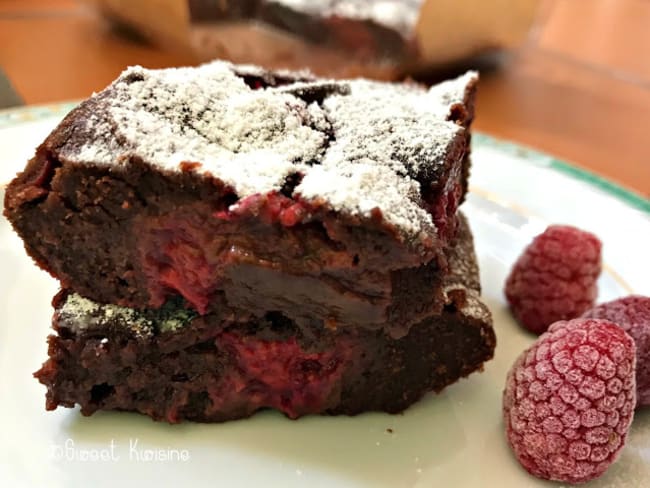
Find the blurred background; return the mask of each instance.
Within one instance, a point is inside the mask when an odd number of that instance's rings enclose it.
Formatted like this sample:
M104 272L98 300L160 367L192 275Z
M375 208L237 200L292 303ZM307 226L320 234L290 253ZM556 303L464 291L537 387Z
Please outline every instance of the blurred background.
M240 0L0 0L0 108L83 99L106 86L127 66L137 64L152 68L198 64L217 57L278 67L305 67L327 76L366 76L384 79L414 78L427 84L471 67L479 69L482 75L475 126L478 131L540 149L611 180L650 198L650 0L407 0L348 2L374 4L376 21L360 18L354 11L338 10L325 19L317 4L346 4L338 0Z

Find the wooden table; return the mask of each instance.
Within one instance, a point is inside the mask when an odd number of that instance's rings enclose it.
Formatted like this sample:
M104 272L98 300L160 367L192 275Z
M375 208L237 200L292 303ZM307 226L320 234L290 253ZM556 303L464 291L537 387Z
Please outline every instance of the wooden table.
M484 74L480 90L476 126L478 130L540 149L611 179L650 198L650 0L545 0L536 26L528 42L519 50L506 56L501 68ZM162 67L196 63L190 55L175 53L131 40L112 31L104 22L72 0L0 0L0 64L25 102L31 104L83 98L107 85L127 65L140 64L150 67Z

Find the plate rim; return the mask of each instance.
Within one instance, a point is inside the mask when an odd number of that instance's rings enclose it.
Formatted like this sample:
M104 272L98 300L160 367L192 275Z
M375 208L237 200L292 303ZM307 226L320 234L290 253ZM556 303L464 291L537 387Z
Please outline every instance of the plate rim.
M473 131L473 143L477 142L481 145L499 150L553 170L565 176L588 184L640 211L650 216L650 200L637 192L586 169L573 162L569 162L521 143L496 137L480 131ZM82 100L72 100L40 105L31 105L15 107L0 110L0 129L37 121L53 117L63 117L82 102Z
M508 154L516 156L538 165L546 167L572 179L583 182L612 196L634 208L650 216L650 201L641 194L622 185L581 167L575 163L558 158L550 154L530 147L524 144L500 138L475 130L472 135L473 142L477 142L481 145L497 149Z

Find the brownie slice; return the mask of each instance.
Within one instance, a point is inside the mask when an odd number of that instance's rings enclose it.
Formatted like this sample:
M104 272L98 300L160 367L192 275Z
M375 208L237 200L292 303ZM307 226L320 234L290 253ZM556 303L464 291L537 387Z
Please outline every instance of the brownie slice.
M379 2L368 0L328 0L324 1L302 0L246 0L242 1L192 0L188 3L192 22L209 22L262 24L311 43L315 46L330 48L335 52L341 53L342 61L348 63L351 55L360 63L384 65L388 69L414 62L418 52L415 36L415 29L423 0L391 0ZM347 53L348 59L342 57Z
M100 409L136 411L167 422L187 420L215 422L247 417L262 408L274 408L293 418L308 414L356 414L367 411L400 412L430 391L439 392L446 386L482 367L493 355L495 340L490 313L479 299L478 269L469 230L464 228L450 255L452 273L444 280L445 306L441 313L427 317L411 328L407 335L396 340L384 331L350 327L328 328L320 319L300 325L276 311L269 311L261 319L223 305L203 316L183 308L179 302L169 302L160 309L139 311L113 305L103 305L64 291L56 297L53 324L56 334L49 337L49 359L35 375L47 388L47 408L81 406L82 414L89 415Z
M469 126L473 118L476 75L471 73L427 90L415 85L315 79L307 73L274 72L216 62L201 67L152 71L137 67L127 70L117 81L73 110L38 149L36 155L5 192L5 214L24 241L28 253L67 288L98 302L138 308L157 308L180 296L200 314L210 313L224 301L229 308L254 308L260 318L268 310L278 310L291 320L308 322L314 316L326 318L331 324L405 327L442 306L435 293L435 277L447 271L446 250L457 229L456 210L467 188ZM406 298L430 305L425 308L411 307Z

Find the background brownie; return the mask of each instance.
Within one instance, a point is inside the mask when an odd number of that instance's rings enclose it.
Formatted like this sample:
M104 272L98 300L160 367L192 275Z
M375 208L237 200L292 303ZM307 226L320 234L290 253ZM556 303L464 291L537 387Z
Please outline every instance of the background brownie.
M405 337L396 340L383 331L349 327L329 329L319 319L300 326L279 312L270 311L261 319L223 305L203 317L183 308L180 303L169 302L162 309L141 311L109 305L101 305L65 291L55 299L54 327L57 333L49 338L49 359L36 375L47 388L47 409L78 404L86 416L101 408L143 412L155 419L176 422L186 419L198 421L222 421L249 416L260 408L275 408L293 418L311 413L354 414L374 409L394 413L404 410L428 391L437 391L478 369L492 357L495 341L489 310L479 300L478 272L470 234L466 233L454 246L451 258L453 272L445 280L445 308L440 314L430 316L413 326Z
M371 0L330 0L324 1L302 0L239 0L235 1L191 0L189 4L190 15L194 21L207 22L246 21L263 23L322 46L330 47L355 56L368 63L376 62L390 66L405 64L417 56L417 48L414 33L423 0L398 0L378 2Z
M298 319L326 306L335 311L330 318L333 323L354 319L352 312L338 311L329 297L351 297L353 308L359 303L381 313L359 315L382 318L395 301L395 283L405 293L415 292L435 274L447 269L444 250L457 228L456 210L466 191L469 127L472 120L476 75L470 74L427 90L408 85L392 85L358 80L337 82L312 79L308 74L274 73L219 62L201 67L155 71L133 68L124 73L115 83L74 110L39 148L25 170L10 184L5 197L5 213L23 239L30 255L68 288L97 301L141 308L158 307L179 294L200 313L208 313L221 294L235 306L247 306L254 288L271 279L279 283L277 295L265 291L268 301L288 297L282 311ZM300 278L309 283L292 293L287 285Z

